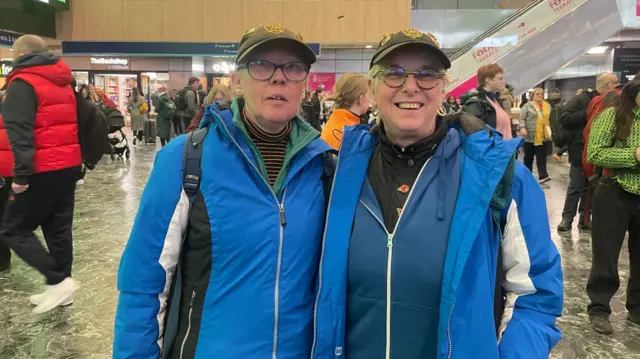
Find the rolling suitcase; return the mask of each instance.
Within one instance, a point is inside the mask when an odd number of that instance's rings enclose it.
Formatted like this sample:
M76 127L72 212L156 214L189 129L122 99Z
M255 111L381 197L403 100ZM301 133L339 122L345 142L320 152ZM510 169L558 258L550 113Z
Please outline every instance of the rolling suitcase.
M157 133L157 129L155 120L146 119L144 123L144 130L145 144L155 144L156 142Z

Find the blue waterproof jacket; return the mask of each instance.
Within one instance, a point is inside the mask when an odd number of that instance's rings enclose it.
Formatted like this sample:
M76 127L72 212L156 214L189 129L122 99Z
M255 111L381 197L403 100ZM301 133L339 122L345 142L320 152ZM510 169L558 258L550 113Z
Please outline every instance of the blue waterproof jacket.
M514 152L520 144L519 140L506 141L496 132L479 131L467 136L458 129L461 138L460 187L457 193L427 199L440 207L442 198L451 195L457 196L449 237L444 266L437 345L437 359L499 358L504 359L546 359L562 335L554 324L562 312L563 296L563 280L559 253L551 239L544 194L530 172L517 162L508 207L503 210L506 221L503 237L492 213L490 203ZM379 140L370 133L370 126L360 125L345 129L332 190L322 248L315 312L312 359L344 358L346 292L349 246L355 213L370 159ZM507 293L506 306L498 336L495 329L494 312L495 282L498 250L502 251L506 280L501 284ZM419 194L411 194L397 226L402 226L403 216L418 207L411 204L411 196L425 199ZM387 333L387 337L369 338L371 342L384 342L403 333ZM371 359L384 358L385 353L371 353ZM426 188L416 183L413 188ZM420 215L407 216L416 220ZM394 344L386 342L387 349Z
M322 153L332 150L303 119L295 119L294 131L307 140L298 143L299 149L289 149L285 158L288 171L279 192L275 194L257 170L259 166L246 138L237 125L240 109L234 104L235 119L208 110L204 122L210 129L203 142L200 191L195 197L192 215L207 219L189 225L189 231L209 235L210 249L199 252L207 254L212 265L206 281L206 292L194 292L188 314L189 327L183 343L173 344L174 352L190 346L195 348L190 357L198 359L222 358L229 359L297 359L309 356L311 348L315 279L319 256L326 204L322 181L323 169ZM171 284L181 251L183 237L190 219L189 202L183 187L183 153L186 137L180 135L159 152L142 196L137 215L119 268L118 279L119 300L115 322L114 359L157 359L165 345L163 335ZM199 323L198 328L192 328L192 323ZM181 353L171 356L184 358Z

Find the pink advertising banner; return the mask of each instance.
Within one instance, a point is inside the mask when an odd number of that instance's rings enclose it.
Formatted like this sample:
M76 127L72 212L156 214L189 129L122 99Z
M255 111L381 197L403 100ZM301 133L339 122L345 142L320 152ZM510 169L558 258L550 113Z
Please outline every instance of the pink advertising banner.
M311 90L315 90L322 85L324 86L324 92L328 92L332 91L336 81L336 77L335 73L309 73L309 79L308 88Z
M639 17L640 17L640 0L636 0L636 16Z

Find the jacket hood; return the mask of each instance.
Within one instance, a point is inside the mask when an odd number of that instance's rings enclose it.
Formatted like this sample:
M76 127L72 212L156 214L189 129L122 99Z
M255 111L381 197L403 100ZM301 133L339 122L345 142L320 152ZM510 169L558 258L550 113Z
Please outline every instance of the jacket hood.
M52 53L36 53L22 56L15 61L13 70L9 75L9 80L18 74L32 74L40 76L47 79L55 84L59 86L65 86L70 85L73 79L71 70L67 64L58 57Z

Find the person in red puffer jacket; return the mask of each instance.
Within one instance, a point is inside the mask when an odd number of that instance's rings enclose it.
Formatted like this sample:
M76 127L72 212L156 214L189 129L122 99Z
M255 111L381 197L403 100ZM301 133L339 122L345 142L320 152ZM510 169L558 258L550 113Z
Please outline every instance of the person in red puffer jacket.
M12 156L4 156L0 155L0 224L2 221L4 210L7 202L12 181L11 177L13 176L10 161L12 161ZM4 130L4 125L2 117L2 103L4 100L4 95L6 88L6 84L0 91L0 154L7 150L11 150L8 139ZM10 269L11 259L11 253L10 249L3 239L0 236L0 272Z
M16 254L46 277L47 291L29 298L35 306L33 313L43 313L61 305L70 304L78 285L71 277L72 255L72 230L75 184L81 169L81 152L78 138L77 109L74 91L71 85L73 77L67 64L48 50L45 41L35 35L25 35L16 40L13 46L15 59L13 71L8 75L6 97L2 105L3 124L0 129L0 170L14 178L0 228L0 236ZM49 251L47 252L33 232L40 225Z

